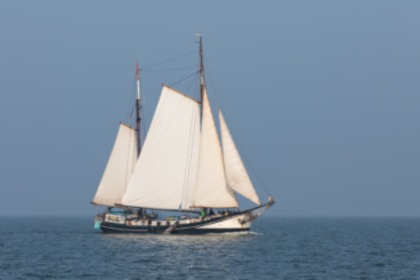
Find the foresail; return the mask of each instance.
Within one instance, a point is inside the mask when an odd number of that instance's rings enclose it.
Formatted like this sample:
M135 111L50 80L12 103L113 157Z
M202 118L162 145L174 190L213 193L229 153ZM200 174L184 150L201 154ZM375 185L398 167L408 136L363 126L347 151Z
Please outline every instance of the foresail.
M202 104L202 120L201 135L200 152L198 168L197 184L194 193L194 206L199 207L230 208L238 207L238 204L232 190L226 185L226 181L221 148L216 128L210 106L206 90L204 89Z
M219 111L219 118L221 129L221 134L224 160L227 183L230 188L257 204L259 205L260 201L256 193L248 174L242 161L239 153L228 128L221 111Z
M110 206L120 203L126 189L129 180L133 171L137 158L136 131L124 124L120 124L119 130L110 156L105 170L95 196L92 202L95 204Z
M178 209L189 210L191 205L192 191L195 184L200 138L200 127L199 106L198 102L168 87L164 87L159 101L139 159L122 201L123 205L148 208L174 210Z

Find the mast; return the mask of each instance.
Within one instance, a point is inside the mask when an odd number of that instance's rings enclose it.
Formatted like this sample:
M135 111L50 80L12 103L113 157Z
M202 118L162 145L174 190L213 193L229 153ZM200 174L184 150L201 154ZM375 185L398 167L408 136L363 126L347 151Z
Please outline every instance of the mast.
M137 142L137 146L138 156L140 155L141 147L141 132L140 128L141 118L140 112L141 108L141 104L140 87L140 75L138 62L137 61L136 68L136 86L137 90L136 105L136 122Z
M199 47L200 65L200 71L199 69L200 75L200 101L202 105L205 84L204 75L204 70L203 57L203 53L202 38L201 34L198 34L199 38Z

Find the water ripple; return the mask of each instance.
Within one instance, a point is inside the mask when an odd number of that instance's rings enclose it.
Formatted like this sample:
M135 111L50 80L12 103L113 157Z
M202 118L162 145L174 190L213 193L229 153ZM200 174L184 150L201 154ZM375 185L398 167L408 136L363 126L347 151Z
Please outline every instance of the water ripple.
M256 222L252 232L248 234L211 234L199 236L167 235L106 235L93 231L91 219L79 218L0 218L0 279L72 279L76 278L93 279L420 279L420 219L353 219L263 218Z

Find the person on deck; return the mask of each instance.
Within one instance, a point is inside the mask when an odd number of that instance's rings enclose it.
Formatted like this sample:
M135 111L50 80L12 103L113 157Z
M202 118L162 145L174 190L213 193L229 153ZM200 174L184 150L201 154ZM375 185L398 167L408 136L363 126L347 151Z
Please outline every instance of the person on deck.
M139 208L137 212L138 218L142 218L143 216L143 209L141 208Z
M208 209L204 208L203 208L201 212L200 211L201 220L205 220L204 219L206 216L206 210Z

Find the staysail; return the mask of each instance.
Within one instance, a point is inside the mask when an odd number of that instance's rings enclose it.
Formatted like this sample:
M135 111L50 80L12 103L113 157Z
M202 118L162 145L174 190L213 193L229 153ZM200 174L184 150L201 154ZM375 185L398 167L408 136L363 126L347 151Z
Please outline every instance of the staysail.
M192 189L195 184L200 140L200 126L199 105L197 101L171 88L164 86L148 133L138 161L122 201L124 205L137 207L172 210L189 210L192 202Z
M197 207L234 208L239 207L232 190L226 185L226 181L221 148L207 93L204 87L202 106L202 120L201 135L200 152L198 168L197 183L194 193L194 206Z
M242 195L260 206L260 201L247 172L241 158L221 111L219 109L219 118L221 130L222 145L223 147L224 164L226 173L226 179L228 186L236 192Z
M92 202L94 204L109 206L120 203L126 189L126 187L131 176L137 159L136 132L133 128L121 123L119 129L114 145L105 170L94 198Z

